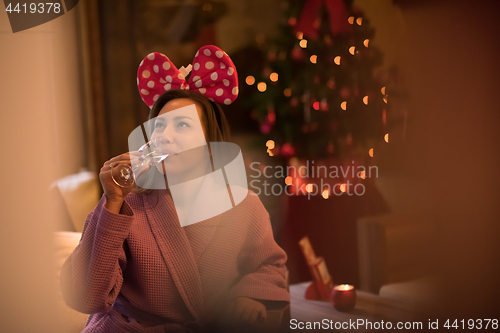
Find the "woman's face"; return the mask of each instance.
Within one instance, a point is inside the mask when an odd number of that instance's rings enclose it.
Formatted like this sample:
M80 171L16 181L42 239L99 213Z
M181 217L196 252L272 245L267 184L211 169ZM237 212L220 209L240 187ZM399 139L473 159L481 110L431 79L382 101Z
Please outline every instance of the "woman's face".
M163 151L170 154L168 158L162 163L157 166L158 170L168 176L176 174L180 172L188 172L192 169L200 169L202 173L207 167L207 157L209 162L208 148L205 136L205 130L200 119L202 119L202 107L197 103L189 99L183 98L179 98L170 101L164 105L154 123L154 129L151 140L159 136Z

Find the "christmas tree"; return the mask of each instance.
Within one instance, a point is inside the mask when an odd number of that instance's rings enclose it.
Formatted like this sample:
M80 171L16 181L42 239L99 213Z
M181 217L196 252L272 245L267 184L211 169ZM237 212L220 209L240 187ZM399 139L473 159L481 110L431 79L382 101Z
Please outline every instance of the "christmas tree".
M372 144L377 141L388 140L389 125L394 125L387 121L390 110L387 87L391 80L387 75L382 79L373 70L382 64L382 53L370 43L376 33L360 10L353 7L350 1L336 0L283 1L283 16L277 37L261 46L264 61L261 68L245 77L246 84L254 89L251 95L252 117L258 121L270 155L280 156L287 160L293 157L305 159L319 159L332 158L343 159L373 156Z

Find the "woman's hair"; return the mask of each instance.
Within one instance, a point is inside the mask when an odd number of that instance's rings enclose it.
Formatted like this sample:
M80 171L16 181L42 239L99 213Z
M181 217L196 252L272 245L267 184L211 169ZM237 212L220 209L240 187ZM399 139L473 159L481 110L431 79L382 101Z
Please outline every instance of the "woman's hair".
M207 142L226 142L230 141L230 129L226 118L220 106L216 103L211 101L202 94L181 89L176 89L167 92L158 98L150 112L148 117L148 121L150 128L144 128L150 138L154 130L154 120L159 114L162 108L169 102L176 99L183 98L189 99L197 103L202 108L202 113L200 121L205 131L205 137ZM150 179L145 181L145 184L151 184L151 182L158 181L159 177L166 181L166 177L163 175L160 176L156 168L150 168L150 175L143 175ZM147 188L141 188L135 184L132 192L137 193L145 193L153 191Z

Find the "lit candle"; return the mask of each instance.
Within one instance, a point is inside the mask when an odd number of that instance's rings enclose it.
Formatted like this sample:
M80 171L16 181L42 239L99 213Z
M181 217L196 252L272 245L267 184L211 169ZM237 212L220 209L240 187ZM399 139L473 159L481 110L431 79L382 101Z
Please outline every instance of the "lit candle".
M337 311L346 312L351 310L355 307L356 299L356 294L354 286L346 284L336 285L332 290L331 297L331 302Z

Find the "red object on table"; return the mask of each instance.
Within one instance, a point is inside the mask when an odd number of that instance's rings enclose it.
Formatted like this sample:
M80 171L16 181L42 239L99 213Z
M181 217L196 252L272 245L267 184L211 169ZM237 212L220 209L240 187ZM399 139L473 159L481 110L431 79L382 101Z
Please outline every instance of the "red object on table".
M331 302L337 311L346 312L354 309L356 302L356 291L352 285L343 284L334 287L331 294Z

